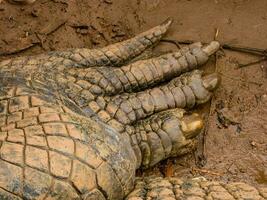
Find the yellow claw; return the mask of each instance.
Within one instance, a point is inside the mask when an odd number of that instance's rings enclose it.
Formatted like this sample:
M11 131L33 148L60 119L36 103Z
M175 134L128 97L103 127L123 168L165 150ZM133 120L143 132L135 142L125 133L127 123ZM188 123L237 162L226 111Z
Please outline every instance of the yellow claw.
M209 43L211 44L206 45L203 49L204 52L209 56L213 54L218 50L219 50L220 47L220 43L217 41L213 41L211 42Z
M193 115L188 115L184 116L184 117L181 121L181 128L183 132L186 139L190 139L196 137L201 131L204 126L204 124L203 119L196 113L191 114Z
M207 90L212 91L216 89L219 85L221 80L220 76L216 73L212 73L214 74L207 75L203 77L203 85Z

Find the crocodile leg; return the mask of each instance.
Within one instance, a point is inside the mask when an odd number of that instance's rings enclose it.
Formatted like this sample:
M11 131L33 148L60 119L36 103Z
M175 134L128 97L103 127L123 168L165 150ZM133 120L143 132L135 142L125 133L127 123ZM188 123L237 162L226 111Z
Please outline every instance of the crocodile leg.
M219 46L218 42L211 42L207 47L197 43L173 53L143 61L139 61L126 65L127 61L140 54L146 49L157 43L167 30L171 22L169 19L165 23L126 41L105 47L101 49L76 49L57 52L51 52L37 56L16 58L0 62L0 199L42 199L46 200L75 199L84 199L88 200L99 199L122 199L134 189L135 173L136 168L149 167L168 157L181 155L190 151L194 148L195 138L203 127L203 122L197 114L187 114L178 108L190 109L209 100L213 90L218 86L219 79L216 74L204 75L198 70L187 72L203 64L207 61L209 56L218 50ZM250 195L251 188L247 189L245 184L236 184L232 183L230 189L221 183L214 190L199 183L198 187L193 186L191 192L188 181L180 182L176 179L149 178L142 180L137 180L135 189L128 198L139 199L183 199L190 196L192 192L202 191L199 197L209 199L219 199L225 189L227 194L238 198L236 191L240 190L240 195ZM266 197L264 190L254 189L262 198Z

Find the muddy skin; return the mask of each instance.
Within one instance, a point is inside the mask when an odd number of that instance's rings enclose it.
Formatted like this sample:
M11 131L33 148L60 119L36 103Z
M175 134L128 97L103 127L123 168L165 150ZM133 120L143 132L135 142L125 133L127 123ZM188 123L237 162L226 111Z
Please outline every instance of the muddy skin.
M223 197L252 194L259 199L266 197L266 189L255 188L242 183L238 184L233 183L228 187L218 183L221 188L212 192L209 186L214 184L201 179L195 184L191 184L192 179L182 182L177 178L171 179L151 178L140 180L135 178L135 171L139 168L148 168L167 158L183 155L190 152L196 148L196 137L204 126L203 121L199 115L195 113L187 114L184 109L192 108L197 105L205 103L210 99L212 92L219 84L219 78L217 74L203 75L197 68L207 62L208 58L219 49L219 43L214 41L204 47L199 43L185 47L178 51L146 60L137 61L129 64L127 62L140 54L148 48L154 45L163 37L172 22L168 20L160 25L125 41L97 49L72 49L64 51L57 51L29 57L20 57L0 62L1 91L0 96L1 113L0 118L0 194L2 198L11 199L122 199L132 192L128 198L135 199L145 199L152 196L160 199L173 198L179 199L184 196L191 196L187 192L191 188L203 191L198 196L216 199L218 195ZM153 186L153 181L162 180L165 184ZM135 191L140 189L145 191L140 193ZM148 186L140 188L144 183ZM180 191L181 195L177 193L176 189Z

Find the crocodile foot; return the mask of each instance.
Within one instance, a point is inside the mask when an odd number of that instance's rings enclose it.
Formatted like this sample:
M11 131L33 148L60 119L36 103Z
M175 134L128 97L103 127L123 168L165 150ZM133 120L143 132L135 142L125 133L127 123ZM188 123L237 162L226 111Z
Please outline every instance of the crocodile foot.
M209 57L219 49L219 42L213 41L206 45L197 43L184 47L178 51L145 60L129 62L135 57L159 42L171 24L171 20L167 20L162 24L131 39L105 47L97 49L80 48L63 51L57 51L35 56L21 57L0 62L0 199L7 199L117 199L122 199L133 190L134 186L136 168L146 168L154 165L164 159L185 154L196 148L196 138L204 126L201 117L196 113L187 113L186 110L209 101L213 91L218 85L220 80L217 74L205 74L196 68L206 63Z

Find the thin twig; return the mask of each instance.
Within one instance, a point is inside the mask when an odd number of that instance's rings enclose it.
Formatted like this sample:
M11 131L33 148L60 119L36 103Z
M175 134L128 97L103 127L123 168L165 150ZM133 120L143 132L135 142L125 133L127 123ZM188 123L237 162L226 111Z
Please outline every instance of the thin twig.
M0 52L0 56L6 56L15 54L20 53L33 47L39 44L41 42L37 42L35 43L31 43L27 45L26 45L23 47L19 49L16 49L12 51L4 52Z
M222 176L222 174L220 173L211 171L206 169L192 168L191 171L193 171L194 173L194 171L199 173L203 173L216 176Z
M183 44L184 45L188 45L193 43L196 41L190 40L179 40L167 39L163 39L160 41L165 40L162 42L176 43Z
M249 47L234 45L227 44L223 44L222 47L225 49L236 51L247 53L260 56L267 56L267 52L266 49L261 49L257 48Z
M214 40L217 40L219 32L219 29L217 27L215 30Z
M169 39L161 39L161 42L171 43L175 45L178 49L181 49L181 47L178 41Z
M205 126L198 138L199 142L198 143L198 147L196 151L194 157L195 155L195 162L198 167L202 167L205 166L206 162L207 162L207 158L205 154L206 154L206 138L209 126L209 118L211 114L211 109L213 101L213 97L212 95L209 105L208 115L206 115L205 120ZM217 28L215 29L214 40L218 40L217 39L219 33L219 29ZM216 52L215 57L215 72L217 72L217 58L218 56Z
M205 125L198 137L198 142L196 151L194 153L195 163L197 167L204 167L206 165L207 161L207 159L205 153L205 137L207 130L207 124L208 126L207 122L207 120L208 122L207 117L205 117Z
M37 33L35 33L35 34L39 41L40 46L44 49L44 39Z
M255 61L243 64L238 63L240 64L238 64L238 68L246 67L249 66L260 63L263 61L266 61L267 59L267 57L264 57Z
M247 53L258 56L267 56L267 50L265 49L256 48L243 46L228 44L225 43L220 46L224 49L226 49L240 52ZM167 42L175 44L179 44L182 45L182 44L186 45L194 43L196 41L190 40L180 40L164 39L163 43L164 42ZM204 42L203 42L203 44L209 44Z

